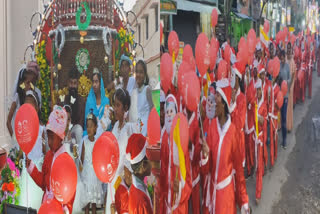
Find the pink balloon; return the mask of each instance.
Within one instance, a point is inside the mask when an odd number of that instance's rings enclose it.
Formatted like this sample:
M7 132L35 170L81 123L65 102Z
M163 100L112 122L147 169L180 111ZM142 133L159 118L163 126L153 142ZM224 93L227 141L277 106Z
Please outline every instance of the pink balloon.
M280 69L280 61L278 57L275 57L273 61L273 78L275 78L279 75Z
M237 61L238 61L246 65L247 63L248 65L248 61L249 55L248 50L245 48L241 49L237 54Z
M268 34L270 25L268 20L265 20L264 25L264 31L267 35Z
M283 80L281 84L281 90L284 95L286 95L288 90L288 88L287 81L285 80Z
M212 11L211 16L211 26L214 27L217 25L218 19L218 13L215 7Z
M221 60L218 67L217 80L217 81L228 77L228 65L226 61L225 60Z
M179 67L178 72L178 87L179 91L183 94L184 90L184 75L188 73L195 73L191 67L187 62L183 61L182 62Z
M229 45L230 44L226 44L224 51L224 59L228 64L229 65L230 65L231 55L232 50L231 49Z
M198 37L196 43L195 51L196 62L199 72L201 76L204 76L208 69L210 64L210 46L209 41L205 33L201 33Z
M277 105L279 109L282 107L283 103L283 95L281 91L279 91L277 95L276 102Z
M182 59L182 60L186 62L190 65L192 69L195 69L196 67L195 59L194 59L192 47L188 44L184 47L184 49Z
M213 70L216 64L217 52L218 54L219 47L219 43L216 38L212 37L211 41L210 42L210 70Z
M241 51L243 49L247 49L247 43L244 37L241 37L241 38L238 44L238 51Z
M255 29L250 29L248 33L247 42L250 55L251 53L252 55L255 51L256 45L256 34L254 30Z
M177 33L175 31L171 31L169 34L168 41L168 47L170 55L173 56L173 52L175 55L175 59L177 58L179 51L179 39Z
M179 128L180 132L179 133L180 139L180 143L184 154L188 154L189 135L189 127L187 118L185 117L183 113L179 112L174 118L172 124L170 134L170 142L174 142L174 138L173 140L174 134L174 130L176 126L178 118L179 120L180 118Z
M185 92L182 92L183 98L187 108L191 111L197 111L198 104L200 101L200 84L198 80L198 78L195 72L189 72L184 75L183 84L183 91Z
M164 53L161 58L160 69L160 75L161 85L165 93L167 93L171 86L172 79L173 75L173 65L171 56L167 53Z

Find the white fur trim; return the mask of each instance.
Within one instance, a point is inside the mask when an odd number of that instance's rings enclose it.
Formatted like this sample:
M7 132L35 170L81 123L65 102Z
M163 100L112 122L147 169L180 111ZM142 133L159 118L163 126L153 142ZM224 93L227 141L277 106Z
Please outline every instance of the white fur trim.
M224 88L228 86L229 86L229 80L227 78L223 78L225 79L222 79L216 82L216 86L219 88Z
M237 76L241 79L242 79L242 75L241 74L237 68L233 67L232 69Z
M145 142L144 148L142 150L137 156L133 159L130 158L130 163L133 164L139 163L139 162L143 160L143 159L146 155L146 151L147 143Z
M218 94L219 92L220 94L224 100L227 104L229 112L230 112L230 106L226 96L222 89L219 87L217 89Z

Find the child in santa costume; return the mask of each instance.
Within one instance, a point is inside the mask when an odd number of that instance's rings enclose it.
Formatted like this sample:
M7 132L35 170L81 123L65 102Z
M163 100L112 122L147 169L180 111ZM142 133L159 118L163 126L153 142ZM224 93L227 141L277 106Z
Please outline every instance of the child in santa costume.
M255 84L258 79L257 72L257 68L256 65L253 69L253 77L251 80L247 89L246 95L247 101L247 117L245 127L245 132L246 152L246 159L248 174L250 177L252 168L254 165L254 143L253 139L254 133L254 113L255 109L254 108L256 104L256 93Z
M178 172L174 161L178 154L173 154L173 147L172 143L169 138L172 124L174 118L178 111L175 97L171 94L169 94L166 99L165 106L165 131L162 137L161 148L161 170L160 179L161 183L160 185L162 189L160 199L160 213L166 214L171 213L188 213L188 202L192 189L189 154L185 154L186 178L184 181L179 176L175 176Z
M112 209L111 213L114 214L116 213L121 214L129 213L129 190L132 183L132 175L133 171L131 167L131 163L126 159L125 161L124 174L123 178L119 186L116 191L115 196L115 203L111 205L111 209Z
M272 75L273 75L273 84L271 92L269 109L270 127L270 159L271 167L273 167L274 163L277 158L277 153L278 149L277 144L278 146L278 116L280 109L277 104L277 96L280 89L279 85L277 84L278 80L278 72L274 71L273 71Z
M42 203L43 203L49 199L55 198L51 189L50 180L51 168L55 159L60 155L64 153L67 153L64 146L63 146L62 142L65 136L65 133L67 121L67 113L62 107L55 105L49 117L48 122L46 127L48 135L48 142L50 149L45 155L44 160L41 171L40 172L34 163L27 158L26 161L26 165L28 169L28 172L31 176L37 185L45 192L43 196ZM66 204L62 205L65 212L71 214L72 212L74 197L73 199Z
M210 193L210 213L222 214L227 213L231 213L236 214L237 212L236 203L237 201L242 213L249 213L250 211L248 204L249 200L246 189L246 184L243 172L242 161L239 154L240 154L239 148L236 136L236 128L231 122L231 117L229 113L230 109L232 91L228 79L223 79L217 82L217 92L215 97L216 103L216 110L215 112L216 118L214 118L209 128L207 139L212 141L210 146L203 138L202 161L206 166L207 172L211 172L212 190ZM210 154L212 158L210 162L208 161Z
M132 184L129 191L129 204L128 206L129 214L149 214L153 213L152 201L149 195L147 187L143 181L146 176L150 176L151 172L151 165L148 160L146 156L146 149L147 145L146 138L141 134L134 134L130 136L126 150L126 156L130 161L133 172L132 177Z
M207 98L205 103L206 115L203 124L203 132L205 136L204 137L209 145L211 144L210 139L207 138L208 131L211 124L215 115L215 105L216 107L215 98L215 88L214 90L215 83L208 88L208 93ZM203 214L207 214L210 213L210 191L212 187L211 178L211 174L210 172L206 172L205 166L207 165L203 164L202 166L202 162L200 162L201 176L202 196L202 204L201 202ZM210 162L210 158L209 156L209 160Z
M261 198L262 186L263 185L262 180L263 175L264 171L264 153L263 155L264 146L266 143L266 139L265 137L267 114L268 116L267 107L263 97L264 95L262 89L262 82L259 78L255 85L256 90L257 94L257 108L255 108L255 129L254 133L255 133L254 137L255 145L255 156L256 178L256 203L258 204Z

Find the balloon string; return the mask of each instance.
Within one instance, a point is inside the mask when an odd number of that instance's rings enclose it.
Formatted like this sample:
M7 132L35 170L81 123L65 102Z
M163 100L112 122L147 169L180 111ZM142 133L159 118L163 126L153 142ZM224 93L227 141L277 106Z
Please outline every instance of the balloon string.
M27 214L28 214L28 207L29 209L28 200L28 173L26 173L26 188L27 196L26 194L27 202ZM27 159L27 155L25 155L26 157ZM25 168L26 170L28 169L26 168Z

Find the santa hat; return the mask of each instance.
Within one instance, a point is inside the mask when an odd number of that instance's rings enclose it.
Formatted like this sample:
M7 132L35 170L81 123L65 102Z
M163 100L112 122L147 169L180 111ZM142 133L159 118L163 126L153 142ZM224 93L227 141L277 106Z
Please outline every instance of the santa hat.
M46 129L52 131L62 139L64 139L67 122L67 114L64 108L63 108L59 106L55 105L52 112L50 114L47 125L46 124Z
M255 88L258 89L256 88L261 88L262 87L262 83L261 79L258 79L255 84Z
M240 62L236 62L232 67L232 71L241 79L242 79L242 75L243 75L245 71L245 67L243 67L243 66Z
M166 99L165 104L165 108L164 106L166 112L167 105L169 105L169 103L173 103L175 106L177 112L178 112L178 108L176 98L171 94L169 94Z
M258 73L261 74L263 72L265 72L265 68L264 68L263 64L260 64L258 67Z
M124 165L132 174L133 172L130 161L127 159L125 159L124 161Z
M146 149L147 145L146 138L141 134L133 134L129 137L128 142L128 144L126 148L126 156L129 161L130 161L131 165L136 164L140 162L145 158L146 154Z
M223 100L227 103L228 109L230 112L230 106L232 93L232 89L227 78L225 78L218 81L217 80L216 87L217 87L216 91L222 96Z

